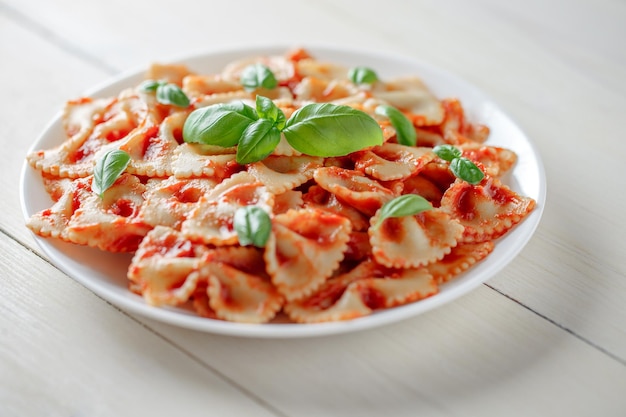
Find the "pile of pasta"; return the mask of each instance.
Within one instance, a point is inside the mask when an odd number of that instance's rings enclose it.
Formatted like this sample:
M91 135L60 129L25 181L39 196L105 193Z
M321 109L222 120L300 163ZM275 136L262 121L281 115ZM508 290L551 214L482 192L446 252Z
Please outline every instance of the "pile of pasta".
M82 98L66 103L62 120L67 138L58 147L32 152L26 159L39 173L53 204L32 216L26 224L37 235L114 252L134 252L127 274L129 290L141 295L149 305L191 307L202 317L238 322L261 323L286 320L301 324L352 319L433 296L446 283L492 253L494 242L521 221L534 209L535 201L510 189L500 180L516 163L514 151L486 144L489 127L468 121L459 99L435 97L418 77L410 76L360 85L349 80L347 67L318 60L302 48L277 56L257 56L230 63L219 73L199 74L182 65L152 65L145 78L178 84L192 101L188 109L159 103L154 95L135 87L108 98ZM297 109L310 102L327 102L351 106L369 114L381 125L384 143L340 157L317 157L300 154L283 139L271 155L260 161L241 166L235 159L236 148L186 143L182 137L183 124L192 110L213 104L240 101L253 103L257 93L270 98L288 117ZM234 211L246 205L261 206L271 217L271 233L265 247L241 246L233 226ZM127 169L101 197L91 190L95 160L111 149L123 150L132 157ZM455 145L485 173L484 179L475 186L453 176L448 162L437 157L432 147L443 144ZM434 208L411 216L388 218L375 228L382 204L404 194L417 194L427 199ZM400 109L417 130L417 146L399 144L392 124L373 110L382 103ZM278 81L277 88L248 91L240 84L240 72L251 63L262 63L271 69Z

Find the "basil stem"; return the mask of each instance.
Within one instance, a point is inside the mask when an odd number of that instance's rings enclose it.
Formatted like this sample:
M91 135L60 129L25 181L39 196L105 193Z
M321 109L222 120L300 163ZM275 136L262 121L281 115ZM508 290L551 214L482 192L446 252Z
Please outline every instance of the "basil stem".
M379 105L375 110L376 114L387 117L392 124L396 132L398 143L408 146L415 146L417 142L417 134L415 128L412 123L403 113L393 106L387 105Z
M281 130L284 128L286 122L286 118L282 110L276 106L274 102L270 99L263 96L257 95L256 100L256 110L259 117L262 118L271 120L278 129Z
M414 215L424 211L432 209L431 203L422 196L415 194L407 194L395 198L385 203L380 209L376 223L373 227L375 229L379 227L385 219L395 217L401 217Z
M102 198L105 191L112 186L115 182L125 170L129 164L131 159L130 155L124 151L117 149L106 152L101 158L97 160L93 172L92 191Z
M237 234L240 245L244 246L253 245L261 248L265 246L270 235L271 229L271 220L267 212L258 206L245 206L236 210L233 220L233 225L234 229Z

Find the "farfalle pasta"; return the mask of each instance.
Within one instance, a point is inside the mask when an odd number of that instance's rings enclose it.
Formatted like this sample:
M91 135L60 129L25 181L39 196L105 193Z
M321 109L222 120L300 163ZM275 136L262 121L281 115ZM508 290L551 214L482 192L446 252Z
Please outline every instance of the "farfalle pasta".
M437 98L414 73L395 79L378 78L366 84L350 77L351 69L336 63L320 61L301 48L281 55L251 57L230 63L220 72L203 75L183 65L153 65L146 74L151 86L135 86L108 98L80 98L68 102L63 113L64 142L51 149L33 151L26 159L39 173L52 201L49 207L31 216L26 225L39 236L94 247L104 251L134 253L127 272L128 288L153 306L186 306L205 319L252 323L284 322L313 323L354 319L433 296L445 284L490 255L500 238L522 221L535 208L535 201L510 189L502 177L514 167L518 156L512 150L488 145L489 127L469 121L458 98ZM356 143L355 151L324 156L308 154L290 140L284 123L311 103L326 103L358 110L376 122L381 143L358 147L360 138L344 128L342 141ZM190 115L196 110L242 102L252 107L260 95L274 103L251 115L241 111L238 115L267 130L253 138L268 150L252 162L241 163L242 142L218 145L187 140L185 127ZM263 245L243 243L235 218L239 210L252 207L262 210L270 219ZM96 163L111 150L126 152L131 161L102 193L94 193L94 183L102 179ZM462 158L472 162L481 175L475 183L460 178L452 171L452 161L441 158L434 147L451 144ZM422 196L431 208L420 212L387 217L384 208L389 202L406 195ZM393 121L376 111L382 105L398 109L418 136L416 144L406 144ZM244 79L250 66L257 65L270 75L268 82L252 87ZM159 87L184 95L184 104L160 99ZM325 140L323 130L309 141Z

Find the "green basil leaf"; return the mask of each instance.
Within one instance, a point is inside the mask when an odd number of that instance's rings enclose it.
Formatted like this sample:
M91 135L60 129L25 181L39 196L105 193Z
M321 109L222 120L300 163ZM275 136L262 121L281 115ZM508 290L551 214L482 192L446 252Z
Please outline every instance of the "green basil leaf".
M396 132L398 143L408 146L415 146L417 142L417 135L416 130L412 123L403 113L393 106L387 105L379 105L375 110L376 114L387 117L391 122Z
M450 162L456 158L462 157L462 151L454 146L447 144L442 145L438 145L433 148L433 152L440 158L446 161Z
M432 209L431 203L422 196L414 194L406 194L393 199L383 204L378 215L377 223L373 226L378 229L384 220L393 217L401 217L414 215L424 211Z
M450 169L455 176L471 184L475 185L481 182L484 178L484 174L482 170L473 162L467 158L463 157L459 157L452 160L450 164Z
M273 121L275 126L280 130L284 128L286 121L285 115L280 108L278 108L272 100L268 98L263 96L257 95L256 100L256 110L259 117L267 119Z
M172 83L160 84L156 89L156 98L159 103L168 105L172 105L185 108L190 105L190 101L186 94L182 90L182 89L175 84Z
M280 141L280 132L272 120L266 119L259 119L249 125L242 134L237 148L236 157L236 162L243 165L246 164L256 162L265 158L274 150Z
M187 118L183 127L183 141L190 143L198 143L226 147L235 146L239 141L242 134L251 123L258 119L258 117L254 109L241 102L232 102L234 103L217 104L197 109L192 112Z
M163 82L162 81L150 80L146 80L139 85L139 90L145 92L155 92L159 86L163 84Z
M244 88L249 91L252 91L258 88L272 89L277 88L278 82L270 68L262 64L253 64L245 67L241 74L240 81Z
M99 159L96 162L93 173L92 187L92 191L102 198L105 191L112 186L119 177L125 170L129 164L131 159L130 155L124 151L115 149L106 153Z
M382 130L376 121L366 113L347 106L328 103L312 103L302 107L294 112L292 116L287 120L283 133L291 146L295 149L307 155L327 157L346 155L361 149L382 144L383 140Z
M237 234L240 245L244 246L253 245L261 248L265 246L271 231L271 220L267 212L258 206L245 206L238 209L235 213L233 220L233 227Z
M350 69L348 73L348 77L353 83L358 84L372 84L379 79L375 71L367 67L355 67Z

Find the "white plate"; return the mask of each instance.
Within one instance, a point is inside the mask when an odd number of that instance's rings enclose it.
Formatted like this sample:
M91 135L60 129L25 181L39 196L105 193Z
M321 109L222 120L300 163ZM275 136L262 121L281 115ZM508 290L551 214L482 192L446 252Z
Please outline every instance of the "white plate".
M131 255L118 255L47 239L37 238L37 242L52 262L70 276L103 298L125 310L175 325L207 332L250 337L303 337L341 333L376 327L415 316L456 299L494 276L518 254L530 239L539 223L545 202L546 188L545 174L539 155L531 142L511 119L487 96L471 85L446 72L410 58L389 54L310 46L308 50L318 59L344 64L348 67L362 65L375 69L381 78L418 74L438 97L459 97L470 120L488 125L492 133L487 143L512 149L518 154L519 161L506 181L515 191L537 200L537 207L523 222L497 242L495 249L489 257L456 279L442 286L439 293L427 299L407 305L374 313L370 316L344 322L308 324L277 323L258 325L233 323L197 317L193 312L176 308L156 308L146 305L141 297L128 291L125 276ZM214 52L181 60L193 70L200 73L216 72L235 59L262 54L281 54L290 48L289 47L253 48ZM26 217L50 206L51 202L36 172L24 163L21 185L22 206ZM143 70L126 74L89 93L93 96L104 97L116 95L121 89L138 84L143 78ZM31 150L52 148L64 140L60 116L57 115L33 145Z

